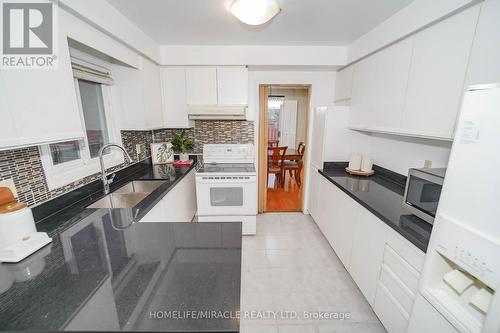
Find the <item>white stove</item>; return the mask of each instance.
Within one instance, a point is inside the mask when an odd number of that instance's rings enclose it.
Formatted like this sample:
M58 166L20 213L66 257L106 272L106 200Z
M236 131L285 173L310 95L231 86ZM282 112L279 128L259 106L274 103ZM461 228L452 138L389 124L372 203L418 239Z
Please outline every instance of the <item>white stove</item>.
M254 148L252 144L206 144L203 149L203 166L196 171L196 187L198 210L198 222L242 222L243 234L251 235L256 233L257 197L257 177L254 162Z

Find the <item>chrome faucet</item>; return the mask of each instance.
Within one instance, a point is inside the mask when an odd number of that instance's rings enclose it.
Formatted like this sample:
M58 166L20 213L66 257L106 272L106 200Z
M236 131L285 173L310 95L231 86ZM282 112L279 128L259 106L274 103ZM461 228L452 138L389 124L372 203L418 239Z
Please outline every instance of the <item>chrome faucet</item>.
M128 163L132 163L132 159L125 149L121 145L114 143L108 143L100 148L98 154L100 162L101 170L101 177L103 184L105 194L109 194L110 190L110 186L109 185L113 182L115 175L114 173L112 174L111 179L108 180L106 173L106 171L103 158L103 153L107 148L114 147L119 148L123 152L125 159Z

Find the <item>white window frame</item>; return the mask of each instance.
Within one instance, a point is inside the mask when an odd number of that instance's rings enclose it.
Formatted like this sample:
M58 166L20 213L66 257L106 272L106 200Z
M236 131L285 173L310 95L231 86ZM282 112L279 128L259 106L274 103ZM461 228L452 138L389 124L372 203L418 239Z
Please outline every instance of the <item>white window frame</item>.
M40 152L42 163L44 169L49 190L52 190L77 181L101 171L99 157L90 158L90 153L88 148L87 135L80 142L80 159L66 162L54 165L52 159L51 153L49 145L44 145L40 147ZM119 128L116 123L116 118L113 111L111 95L111 87L103 84L101 85L104 109L109 138L109 142L121 143L121 136ZM124 158L121 152L112 149L108 154L104 155L104 162L107 169L124 163ZM81 122L84 133L86 133L82 102L79 89L78 81L75 77L74 83L77 94Z

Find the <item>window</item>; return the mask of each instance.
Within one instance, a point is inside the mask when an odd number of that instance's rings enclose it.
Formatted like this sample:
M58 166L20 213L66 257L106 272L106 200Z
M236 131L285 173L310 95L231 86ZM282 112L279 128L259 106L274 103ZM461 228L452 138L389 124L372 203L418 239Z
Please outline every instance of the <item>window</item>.
M56 165L80 159L81 157L80 150L80 146L78 141L70 141L54 144L49 145L52 161L53 164Z
M101 147L109 142L109 136L104 107L101 84L82 80L78 80L79 89L83 115L85 126L87 141L91 158L96 158Z
M81 108L82 116L86 134L85 142L73 141L53 144L49 145L53 165L56 165L76 160L81 159L82 155L80 151L86 149L82 146L88 147L88 152L84 152L92 158L98 157L98 152L102 146L110 142L109 137L109 133L105 111L101 84L93 82L77 79L77 82Z
M40 148L44 168L49 188L53 189L62 186L100 171L98 153L102 146L111 142L120 142L120 136L119 131L114 131L113 126L109 86L113 82L108 71L101 70L97 72L94 68L104 68L99 66L92 66L91 70L85 70L89 67L82 66L83 61L79 60L77 65L73 64L73 68L75 88L80 110L82 125L85 135L84 139L57 143L47 145ZM105 154L105 166L109 167L123 163L123 157L119 152L107 150ZM104 74L108 76L103 78ZM98 77L96 73L100 73Z

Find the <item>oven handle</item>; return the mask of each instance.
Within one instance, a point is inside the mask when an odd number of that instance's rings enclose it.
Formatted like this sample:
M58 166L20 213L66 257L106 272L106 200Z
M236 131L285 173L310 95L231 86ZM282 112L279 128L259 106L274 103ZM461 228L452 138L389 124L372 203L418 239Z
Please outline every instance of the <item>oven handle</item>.
M251 177L248 179L204 179L200 177L196 177L196 182L202 184L240 184L255 183L257 179L255 178L257 177Z

